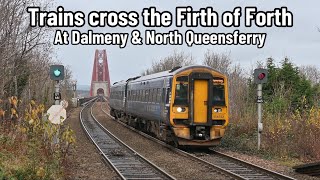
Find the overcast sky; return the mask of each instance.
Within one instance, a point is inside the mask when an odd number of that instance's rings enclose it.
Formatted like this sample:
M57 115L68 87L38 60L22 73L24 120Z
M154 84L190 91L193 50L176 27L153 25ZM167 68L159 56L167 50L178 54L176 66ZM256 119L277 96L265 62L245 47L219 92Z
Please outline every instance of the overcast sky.
M248 68L255 64L257 61L264 60L269 57L272 57L279 61L287 55L296 65L313 65L320 68L320 32L317 31L317 27L320 26L320 1L316 0L302 1L285 0L281 1L275 0L271 1L263 0L256 1L246 0L217 0L213 1L205 0L190 1L184 0L174 1L164 0L160 1L150 0L139 0L131 1L119 0L115 1L107 0L97 0L93 1L85 0L79 0L75 1L67 0L57 0L55 6L63 6L65 10L78 11L83 11L87 14L91 11L108 11L112 10L117 11L136 11L140 14L143 8L153 6L162 11L166 10L170 11L174 14L176 6L192 6L194 10L204 7L211 6L220 14L224 11L231 11L237 6L257 6L259 10L271 10L285 6L293 13L294 26L291 28L279 28L275 27L271 28L243 27L238 28L242 32L267 32L266 44L262 49L258 49L255 45L249 46L230 46L212 45L187 47L186 45L178 46L166 45L168 46L134 46L129 43L126 48L121 49L117 46L83 46L81 45L55 46L58 59L66 65L70 66L74 76L80 85L90 85L94 54L95 49L106 49L107 52L111 82L117 81L138 75L145 69L151 66L153 60L157 60L166 56L175 50L190 53L194 56L196 61L200 64L207 49L213 50L217 52L230 52L232 59L235 63L240 63L243 67ZM84 32L91 28L95 32L123 32L130 33L134 28L112 28L108 27L98 28L85 27L78 29ZM204 28L192 28L194 31L211 33L224 32L233 32L236 28L224 28L220 23L220 27ZM156 30L163 32L177 29L173 23L172 27L166 28L156 28ZM135 29L145 30L140 19L140 25ZM186 28L180 28L183 35Z

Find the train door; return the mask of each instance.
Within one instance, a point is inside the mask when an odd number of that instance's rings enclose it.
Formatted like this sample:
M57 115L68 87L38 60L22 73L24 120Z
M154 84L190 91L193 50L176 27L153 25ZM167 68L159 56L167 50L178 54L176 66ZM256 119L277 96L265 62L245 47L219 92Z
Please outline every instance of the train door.
M206 124L208 119L208 87L209 85L208 80L204 79L197 79L195 80L194 81L194 93L193 97L194 97L193 103L194 111L194 123L201 124Z
M199 125L210 126L211 124L212 106L210 100L212 95L212 91L209 89L212 89L212 83L211 83L213 78L211 74L207 73L194 72L190 74L190 100L191 100L189 105L190 107L189 116L193 125Z

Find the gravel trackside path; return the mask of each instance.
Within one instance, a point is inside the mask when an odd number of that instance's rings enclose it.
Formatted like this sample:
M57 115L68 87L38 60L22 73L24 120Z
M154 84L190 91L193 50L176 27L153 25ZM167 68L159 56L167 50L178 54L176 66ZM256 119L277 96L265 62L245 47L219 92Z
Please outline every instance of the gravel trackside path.
M65 124L70 126L74 131L76 136L76 143L72 147L69 152L67 162L69 163L64 166L65 172L65 179L76 180L90 180L113 179L120 179L110 166L105 163L102 158L98 153L98 151L96 148L88 138L84 132L80 124L79 118L79 114L82 107L78 107L71 112L70 116L65 122Z

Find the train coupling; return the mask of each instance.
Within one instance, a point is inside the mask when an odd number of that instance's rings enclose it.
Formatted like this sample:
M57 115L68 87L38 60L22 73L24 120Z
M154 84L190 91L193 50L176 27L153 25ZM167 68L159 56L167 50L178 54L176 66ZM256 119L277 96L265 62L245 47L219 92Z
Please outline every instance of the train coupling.
M203 126L196 126L195 133L195 137L201 139L207 139L208 137L207 138L206 128Z

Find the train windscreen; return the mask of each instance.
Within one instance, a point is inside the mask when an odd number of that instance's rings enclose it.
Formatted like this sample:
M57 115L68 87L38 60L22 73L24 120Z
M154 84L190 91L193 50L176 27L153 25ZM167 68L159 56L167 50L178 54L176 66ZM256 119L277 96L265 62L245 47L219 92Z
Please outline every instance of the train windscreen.
M224 85L215 85L214 83L213 88L213 94L212 105L219 106L225 106L225 96Z
M188 103L188 84L186 83L177 83L176 86L175 99L174 104L179 105L187 105Z

